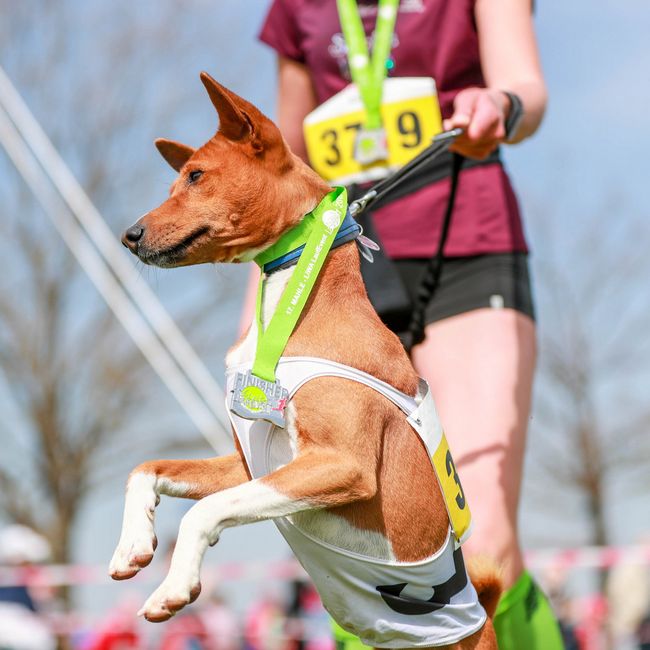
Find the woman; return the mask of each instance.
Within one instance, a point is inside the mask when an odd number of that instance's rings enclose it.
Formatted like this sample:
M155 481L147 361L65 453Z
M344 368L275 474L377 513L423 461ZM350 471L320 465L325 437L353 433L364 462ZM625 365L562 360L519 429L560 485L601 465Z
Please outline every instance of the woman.
M534 315L527 265L527 249L515 197L497 154L498 144L518 142L533 134L541 122L547 99L532 24L531 0L402 0L398 9L388 64L392 77L434 77L445 129L463 127L465 133L457 139L453 149L471 161L462 168L439 287L426 312L425 340L411 351L414 366L430 385L461 475L472 513L474 530L465 550L494 557L502 564L505 589L495 621L500 649L562 648L560 636L549 605L524 568L517 533L517 512L536 351ZM350 83L346 38L342 33L335 0L273 0L260 37L279 53L279 126L293 151L308 160L303 130L304 118ZM414 296L429 258L435 253L449 191L449 178L437 179L377 210L373 216L383 248L393 260L409 292ZM357 8L367 38L373 34L381 2L359 0ZM322 142L339 155L336 141ZM407 123L398 126L408 136Z

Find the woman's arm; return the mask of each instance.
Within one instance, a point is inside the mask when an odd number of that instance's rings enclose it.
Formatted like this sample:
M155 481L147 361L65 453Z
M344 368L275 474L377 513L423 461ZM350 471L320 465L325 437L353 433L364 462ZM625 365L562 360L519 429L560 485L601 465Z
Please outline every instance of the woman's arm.
M310 74L305 65L281 56L278 59L278 90L277 123L283 135L293 152L307 162L307 154L303 134L303 121L307 114L317 107L317 101Z
M475 15L479 39L481 63L487 89L469 88L458 93L454 105L454 113L450 119L445 121L445 128L466 127L466 134L457 140L454 149L470 157L485 158L505 137L505 124L510 108L510 101L504 90L518 95L523 104L524 115L516 134L509 142L516 143L533 134L541 122L546 107L547 95L535 38L530 0L476 0Z
M521 98L524 106L524 116L516 136L512 142L518 142L533 134L540 125L546 107L547 93L539 58L533 23L532 9L530 0L476 0L475 13L479 36L481 63L486 83L489 88L513 92Z

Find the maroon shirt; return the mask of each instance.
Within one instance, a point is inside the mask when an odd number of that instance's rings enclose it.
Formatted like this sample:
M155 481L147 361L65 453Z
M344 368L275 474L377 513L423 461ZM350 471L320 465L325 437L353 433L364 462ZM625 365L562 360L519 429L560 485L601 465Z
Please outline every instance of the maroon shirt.
M401 0L391 54L394 64L391 76L431 76L436 81L443 117L449 117L453 110L453 99L459 90L473 86L485 86L479 60L478 37L474 20L474 0ZM279 55L305 64L310 72L318 100L320 104L350 84L345 43L341 31L335 0L273 0L260 36L261 40L275 49ZM516 199L503 166L495 163L462 171L445 254L455 256L527 250ZM386 252L393 258L429 257L435 253L448 197L449 178L431 184L374 212L375 223ZM359 0L358 4L366 34L371 35L376 24L377 0Z

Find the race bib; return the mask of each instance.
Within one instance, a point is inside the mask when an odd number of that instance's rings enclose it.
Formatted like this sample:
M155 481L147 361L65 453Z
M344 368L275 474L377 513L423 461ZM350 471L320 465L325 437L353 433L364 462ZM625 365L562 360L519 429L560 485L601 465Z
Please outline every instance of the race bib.
M469 534L471 522L471 515L461 483L444 433L443 433L439 444L432 457L434 467L445 501L454 534L458 541L464 541Z
M306 146L311 165L324 179L334 184L348 185L354 183L377 180L405 164L431 143L431 138L442 131L442 121L434 79L426 77L387 78L384 82L381 112L383 126L386 132L388 155L387 160L365 165L360 164L354 156L356 134L365 122L365 110L357 88L353 83L325 102L307 116L303 124Z
M467 539L471 531L471 514L446 438L439 421L432 396L428 391L419 406L407 419L422 439L430 455L432 464L444 499L450 522L455 537L460 544Z

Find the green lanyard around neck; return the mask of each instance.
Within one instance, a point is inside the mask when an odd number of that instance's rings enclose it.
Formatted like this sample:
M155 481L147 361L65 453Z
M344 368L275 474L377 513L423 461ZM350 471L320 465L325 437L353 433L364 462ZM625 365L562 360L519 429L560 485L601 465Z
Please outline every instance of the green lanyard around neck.
M264 284L264 274L260 279L258 290L256 309L256 317L258 332L256 355L252 370L253 375L266 381L274 382L276 367L312 290L329 251L346 214L347 206L347 194L345 188L337 187L323 198L316 208L305 216L298 226L287 233L267 251L262 252L255 260L261 267L269 258L269 251L272 251L272 257L277 257L296 247L296 234L301 238L307 235L303 251L267 327L263 331L262 307Z
M382 96L382 86L387 72L386 63L390 55L395 23L400 0L379 0L371 59L369 55L365 33L356 0L337 0L337 4L340 21L348 51L348 62L352 80L358 87L367 115L367 120L364 126L368 129L380 129L382 126L380 109Z

